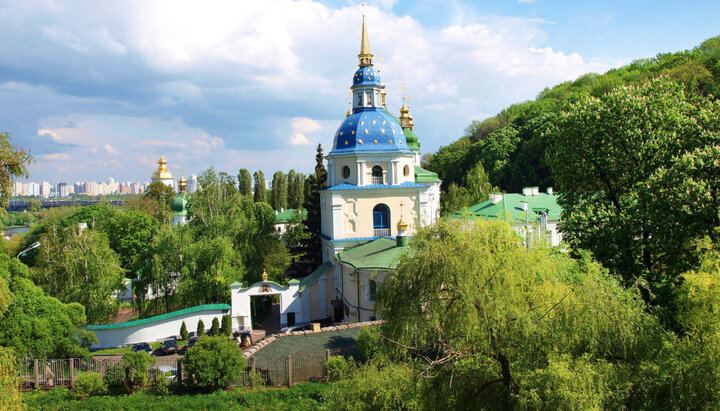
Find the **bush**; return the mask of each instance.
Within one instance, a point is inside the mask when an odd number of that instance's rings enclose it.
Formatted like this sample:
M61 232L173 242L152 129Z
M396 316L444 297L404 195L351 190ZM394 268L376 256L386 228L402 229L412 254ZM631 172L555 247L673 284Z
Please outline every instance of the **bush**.
M211 328L209 334L211 336L216 336L220 335L220 325L217 317L215 317L212 322Z
M326 409L337 410L367 410L384 409L403 410L422 409L418 401L418 388L424 379L417 379L416 375L408 365L400 363L395 363L379 366L375 362L370 362L355 372L348 378L330 385L330 391L326 396Z
M183 321L181 327L180 332L179 334L182 340L188 340L189 338L189 333L186 326L185 322Z
M196 336L201 336L205 334L205 329L204 322L201 320L199 320L197 326Z
M99 373L91 372L85 372L78 376L73 387L73 395L81 397L99 395L107 393L107 387L103 380L103 378Z
M349 377L354 370L354 363L341 356L333 356L326 361L323 365L323 375L330 381L335 381Z
M123 385L123 381L125 374L125 367L120 363L109 365L104 378L105 384L109 387L118 387Z
M359 333L357 343L358 351L362 360L367 361L374 358L382 352L382 336L379 327L374 326L372 327L363 327Z
M123 360L125 364L125 375L123 379L123 384L128 392L131 393L145 386L148 380L148 367L156 363L158 359L142 351L128 353L123 355Z
M222 317L222 323L221 330L223 335L231 336L232 332L232 326L231 319L230 315L226 315Z
M205 337L198 340L192 350L188 350L184 362L190 380L198 387L214 389L227 387L240 380L245 369L245 359L236 344L225 337Z

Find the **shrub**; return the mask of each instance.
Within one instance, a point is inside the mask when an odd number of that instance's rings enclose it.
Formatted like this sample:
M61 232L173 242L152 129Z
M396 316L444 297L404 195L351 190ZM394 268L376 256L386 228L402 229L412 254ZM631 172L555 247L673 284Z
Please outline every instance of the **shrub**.
M180 332L179 334L182 340L188 340L189 338L189 333L186 326L185 322L183 321L181 327Z
M408 365L401 363L394 363L381 366L371 361L360 369L354 372L348 378L330 385L330 390L326 396L326 409L337 410L359 410L378 409L409 410L422 408L418 401L418 388L423 379L417 379L416 375Z
M131 393L138 389L143 387L146 385L148 378L148 367L156 363L158 359L142 351L128 353L123 355L123 360L125 364L125 375L123 379L123 384L128 392Z
M105 384L109 387L118 387L123 385L123 381L125 373L125 369L122 363L116 363L109 366L106 372L104 379Z
M379 327L374 326L372 327L363 327L359 333L357 343L358 351L362 360L365 361L372 359L382 352L382 336Z
M354 363L341 356L333 356L326 361L323 365L323 375L330 381L335 381L346 378L354 371Z
M231 319L230 315L226 315L222 317L222 323L221 330L223 335L231 336L232 332L232 326Z
M211 336L216 336L220 335L220 325L217 317L215 317L212 322L211 328L209 334Z
M198 340L193 349L188 351L184 360L187 373L192 376L190 380L199 387L214 389L227 387L240 380L245 368L245 359L236 344L224 337L205 337Z
M201 336L205 334L205 328L204 323L201 319L198 321L196 335L199 336Z
M85 372L78 376L73 387L73 395L81 397L105 394L107 391L107 387L103 380L103 378L99 373L91 372Z

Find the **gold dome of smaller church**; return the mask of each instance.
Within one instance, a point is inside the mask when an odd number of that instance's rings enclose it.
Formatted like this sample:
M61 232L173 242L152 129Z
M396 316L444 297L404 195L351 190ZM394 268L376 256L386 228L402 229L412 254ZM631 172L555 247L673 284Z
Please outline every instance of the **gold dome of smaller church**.
M153 173L151 178L153 181L158 180L174 180L172 173L168 170L166 166L167 162L162 154L158 162L159 166L157 170Z
M408 227L408 225L401 217L397 224L397 227L398 231L406 231Z

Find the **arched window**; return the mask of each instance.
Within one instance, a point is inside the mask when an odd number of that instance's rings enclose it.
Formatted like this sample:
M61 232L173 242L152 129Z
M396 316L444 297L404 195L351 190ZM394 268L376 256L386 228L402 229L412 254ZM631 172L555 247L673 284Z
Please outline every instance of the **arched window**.
M409 166L407 165L405 165L403 171L403 173L405 177L409 176Z
M374 207L373 212L373 221L374 235L375 237L382 236L390 236L390 214L388 206L384 204L379 204Z
M383 171L382 167L375 165L372 169L372 183L375 184L383 184Z
M345 179L349 178L350 174L350 169L348 166L344 166L342 170L342 174Z

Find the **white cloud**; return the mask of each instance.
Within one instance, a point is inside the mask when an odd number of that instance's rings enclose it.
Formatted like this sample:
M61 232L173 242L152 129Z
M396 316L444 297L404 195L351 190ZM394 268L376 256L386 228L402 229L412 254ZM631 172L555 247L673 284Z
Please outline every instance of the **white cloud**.
M53 131L45 129L41 129L36 132L40 136L45 135L49 135L52 139L53 141L57 142L61 141L61 139L59 135Z
M309 145L310 143L309 139L302 133L295 133L291 136L290 141L290 143L295 146L300 145Z
M52 154L48 154L42 155L42 158L53 161L66 161L71 159L71 158L68 154L64 153L54 153Z
M107 143L104 143L103 148L104 146L105 151L110 154L119 154L119 151L111 145Z
M290 137L290 144L295 146L312 144L311 142L305 134L315 132L323 129L323 127L316 121L310 118L304 117L296 117L291 120L292 133Z

